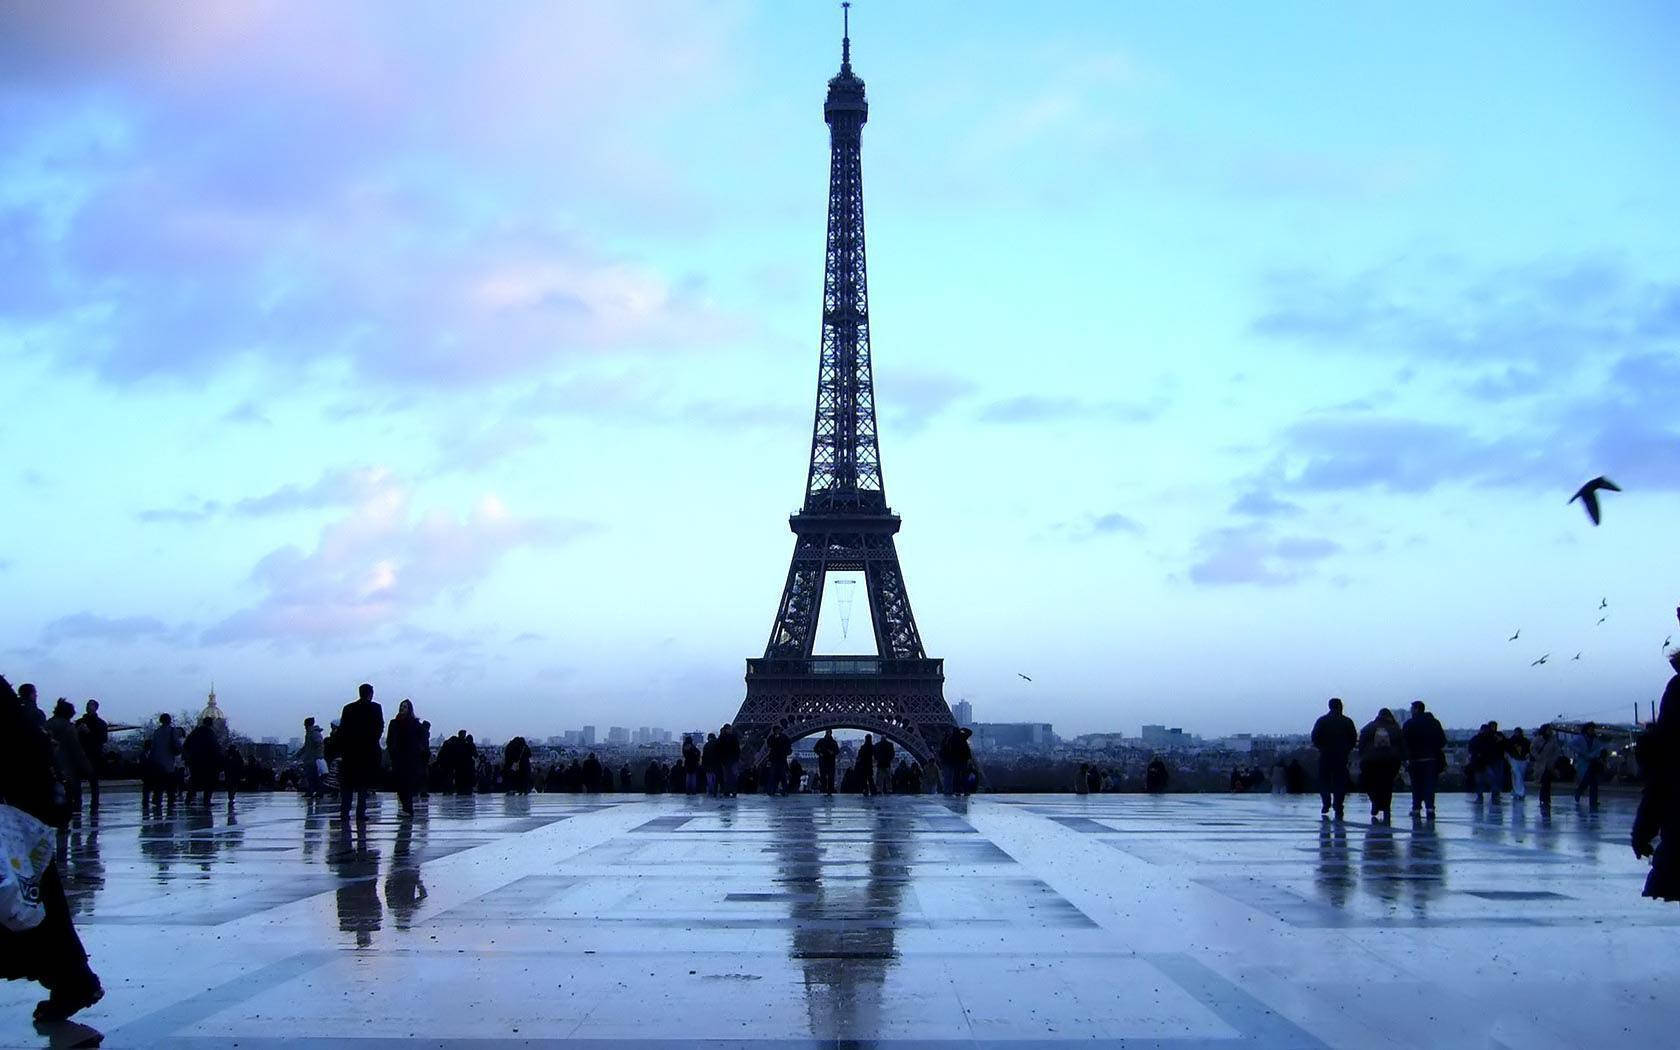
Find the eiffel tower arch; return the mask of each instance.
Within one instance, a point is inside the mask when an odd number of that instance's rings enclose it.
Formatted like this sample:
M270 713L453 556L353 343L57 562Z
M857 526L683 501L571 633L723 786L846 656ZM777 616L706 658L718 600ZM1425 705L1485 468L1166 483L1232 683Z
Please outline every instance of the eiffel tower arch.
M887 736L931 769L940 741L956 724L943 695L943 662L926 656L911 607L894 540L901 523L886 502L880 458L872 375L861 172L861 130L868 113L863 81L851 71L849 31L843 36L841 71L829 81L824 110L831 146L824 288L817 394L807 484L802 508L788 520L796 539L790 567L763 658L747 660L746 697L733 723L751 755L774 726L796 739L829 728L856 728ZM876 656L823 656L812 653L827 573L837 571L861 573L874 629Z

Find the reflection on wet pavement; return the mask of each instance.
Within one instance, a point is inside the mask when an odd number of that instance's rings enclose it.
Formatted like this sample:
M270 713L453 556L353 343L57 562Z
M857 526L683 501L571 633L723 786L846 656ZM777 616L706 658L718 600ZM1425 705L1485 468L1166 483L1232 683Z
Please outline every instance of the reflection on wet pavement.
M340 827L335 809L283 796L242 797L236 809L175 806L141 813L137 797L108 793L102 813L68 835L64 865L71 904L109 994L80 1020L108 1046L267 1047L373 1040L455 1046L560 1042L616 1046L1019 1046L1076 1040L1097 1045L1430 1046L1589 1042L1610 1016L1624 1045L1660 1045L1680 1012L1680 999L1643 966L1671 954L1680 911L1639 898L1643 867L1624 846L1632 802L1610 798L1601 813L1444 799L1438 821L1321 823L1316 799L1255 796L747 799L723 803L669 796L436 797L411 821L384 798L364 826ZM43 1046L54 1036L29 1026L33 986L0 985L0 1045Z

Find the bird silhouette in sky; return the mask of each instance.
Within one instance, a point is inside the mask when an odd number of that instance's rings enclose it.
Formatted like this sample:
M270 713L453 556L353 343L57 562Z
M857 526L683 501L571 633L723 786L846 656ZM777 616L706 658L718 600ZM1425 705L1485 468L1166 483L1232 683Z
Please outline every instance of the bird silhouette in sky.
M1600 524L1601 514L1598 496L1599 491L1604 490L1620 492L1621 488L1605 477L1599 476L1584 484L1571 498L1569 502L1581 501L1594 527Z
M1596 625L1602 625L1607 619L1607 617L1600 617L1598 620Z
M1662 648L1666 649L1670 646L1672 639L1672 635L1665 637L1664 641L1662 644Z
M1607 598L1601 598L1600 604L1598 608L1601 610L1607 608Z
M1019 677L1026 681L1031 682L1034 680L1023 673L1018 673L1018 677Z
M1578 652L1572 659L1574 661L1580 661L1582 653Z
M1545 664L1549 657L1549 653L1542 655L1542 656L1531 663L1531 666L1540 666Z
M1507 641L1517 641L1520 635L1520 629L1519 627ZM1677 616L1680 616L1680 610L1677 610Z

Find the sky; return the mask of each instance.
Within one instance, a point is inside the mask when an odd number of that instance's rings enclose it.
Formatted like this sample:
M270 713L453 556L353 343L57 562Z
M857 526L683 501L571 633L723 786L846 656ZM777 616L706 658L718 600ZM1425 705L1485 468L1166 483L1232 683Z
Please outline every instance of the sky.
M114 721L197 707L212 681L236 730L286 738L372 681L390 710L405 695L436 725L491 739L593 725L716 726L739 707L745 658L762 654L793 546L785 519L802 497L814 397L828 156L820 103L839 62L839 8L828 2L449 3L108 0L92 20L78 4L15 0L0 7L0 487L0 674L76 700L97 695ZM1063 735L1164 723L1200 733L1304 731L1333 694L1358 718L1421 696L1452 726L1582 715L1624 719L1661 692L1680 593L1673 526L1680 503L1680 150L1679 15L1665 4L1153 5L858 2L852 12L854 66L869 90L864 175L882 463L910 595L925 644L980 721L1050 720ZM1568 496L1599 473L1619 483L1596 530Z

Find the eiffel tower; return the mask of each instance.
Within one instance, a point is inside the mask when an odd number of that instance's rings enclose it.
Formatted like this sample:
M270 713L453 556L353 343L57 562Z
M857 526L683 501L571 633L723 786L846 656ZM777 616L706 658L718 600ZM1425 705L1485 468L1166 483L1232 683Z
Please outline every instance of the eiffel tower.
M941 740L956 724L943 696L943 660L927 658L912 612L894 542L901 520L886 503L878 443L869 330L860 143L868 109L863 82L850 68L849 18L844 31L840 72L829 81L824 113L832 137L820 362L810 464L802 509L788 519L797 540L782 596L763 658L747 660L746 697L733 723L742 740L744 754L751 755L774 726L794 739L830 728L855 728L891 738L930 769ZM862 572L874 630L877 656L815 656L813 647L826 577L830 571Z

